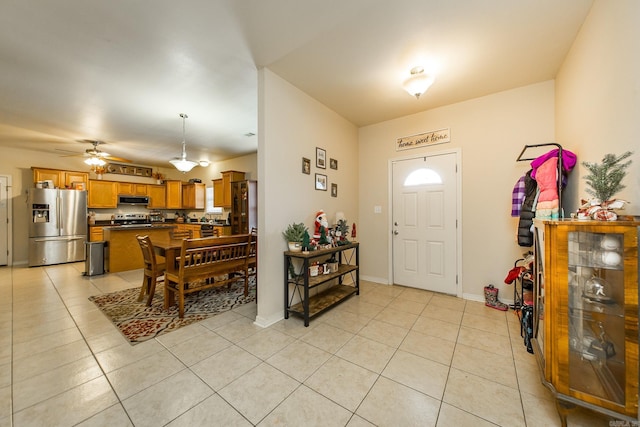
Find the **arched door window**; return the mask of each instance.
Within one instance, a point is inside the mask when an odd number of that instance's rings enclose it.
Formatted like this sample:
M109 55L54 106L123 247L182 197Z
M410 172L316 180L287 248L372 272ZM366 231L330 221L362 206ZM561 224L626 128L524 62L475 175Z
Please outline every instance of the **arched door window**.
M415 170L408 175L404 182L404 186L415 186L433 184L442 184L442 178L438 173L433 170L426 168L421 168Z

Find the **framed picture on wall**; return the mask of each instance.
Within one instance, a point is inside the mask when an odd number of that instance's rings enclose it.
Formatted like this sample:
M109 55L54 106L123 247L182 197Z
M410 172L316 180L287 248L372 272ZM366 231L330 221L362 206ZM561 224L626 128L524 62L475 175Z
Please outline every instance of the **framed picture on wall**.
M318 190L326 191L327 189L327 176L323 174L320 174L316 173L315 176L315 189Z
M302 173L309 175L310 173L310 159L302 157Z
M316 167L323 169L326 169L326 150L325 150L321 148L316 148Z
M331 158L330 161L330 168L333 169L337 170L338 168L338 160L336 159Z
M338 193L338 185L336 183L332 183L331 186L331 196L333 197L337 197Z

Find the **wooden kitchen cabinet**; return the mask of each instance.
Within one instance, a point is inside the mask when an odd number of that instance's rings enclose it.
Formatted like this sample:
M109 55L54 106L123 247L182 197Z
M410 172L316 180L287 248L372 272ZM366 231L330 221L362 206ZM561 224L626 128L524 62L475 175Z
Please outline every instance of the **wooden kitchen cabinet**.
M91 242L98 241L103 241L104 239L103 227L99 226L93 226L89 227L90 232L89 235L89 239Z
M78 183L83 183L86 189L89 180L89 176L88 172L69 171L44 168L36 168L32 168L33 174L34 184L40 181L52 180L56 188L66 188Z
M201 225L199 224L181 223L175 223L174 226L175 230L181 232L190 230L192 233L192 238L200 238L201 236L201 232L200 234Z
M202 183L190 183L188 184L182 184L182 209L205 209L206 185Z
M166 192L166 201L165 208L170 209L182 209L182 182L178 180L165 180Z
M118 184L118 194L123 195L139 195L146 196L148 191L147 184L121 182L120 182Z
M149 198L149 202L148 209L156 209L165 208L166 204L166 185L158 185L148 184L147 187L147 195Z
M213 181L213 195L214 201L213 203L215 207L223 207L224 201L223 187L223 183L222 179L216 179L211 181Z
M535 250L534 275L534 335L532 341L533 349L543 375L543 382L556 397L562 425L566 426L567 411L577 404L632 423L638 421L638 350L638 229L640 221L619 221L535 220L534 246Z
M118 183L114 181L93 180L89 180L88 187L88 208L117 208Z
M220 173L222 174L222 179L213 180L214 192L214 207L223 207L230 208L232 205L232 189L231 184L232 182L245 180L245 173L237 171L225 171Z

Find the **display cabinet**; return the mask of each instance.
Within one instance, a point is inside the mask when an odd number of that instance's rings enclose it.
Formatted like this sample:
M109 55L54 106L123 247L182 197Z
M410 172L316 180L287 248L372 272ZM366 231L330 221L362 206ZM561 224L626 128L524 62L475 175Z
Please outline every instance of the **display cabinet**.
M284 317L288 318L290 313L303 316L305 326L309 325L310 318L323 312L355 294L359 296L359 244L355 242L332 248L306 252L296 252L288 251L284 252L285 271L284 269L285 306ZM328 260L337 256L336 263L329 264ZM352 280L350 284L345 280L349 275ZM309 267L316 267L313 274ZM294 304L295 299L300 300ZM317 291L315 295L310 294Z
M257 228L257 181L244 180L231 183L232 197L232 203L230 221L231 219L232 234L249 234L252 228Z
M562 425L566 426L567 411L577 404L625 421L638 421L638 231L639 221L614 221L610 222L566 220L545 221L535 220L534 246L535 250L534 275L535 279L534 298L535 303L533 348L543 375L543 382L555 395Z

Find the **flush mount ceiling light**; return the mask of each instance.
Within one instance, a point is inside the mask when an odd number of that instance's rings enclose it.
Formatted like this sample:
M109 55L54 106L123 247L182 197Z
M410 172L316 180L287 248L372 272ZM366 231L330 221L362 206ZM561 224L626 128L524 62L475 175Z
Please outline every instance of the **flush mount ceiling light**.
M198 162L201 167L208 167L210 163L208 160L201 160Z
M184 173L188 172L199 164L195 161L187 160L186 155L185 125L185 121L188 117L187 114L181 113L180 116L183 120L183 129L182 152L181 157L176 159L171 160L170 163L174 166L180 171Z
M403 86L406 91L410 94L414 96L418 99L421 95L427 91L434 81L433 77L424 73L424 68L419 66L411 69L411 75L408 79L404 81Z

